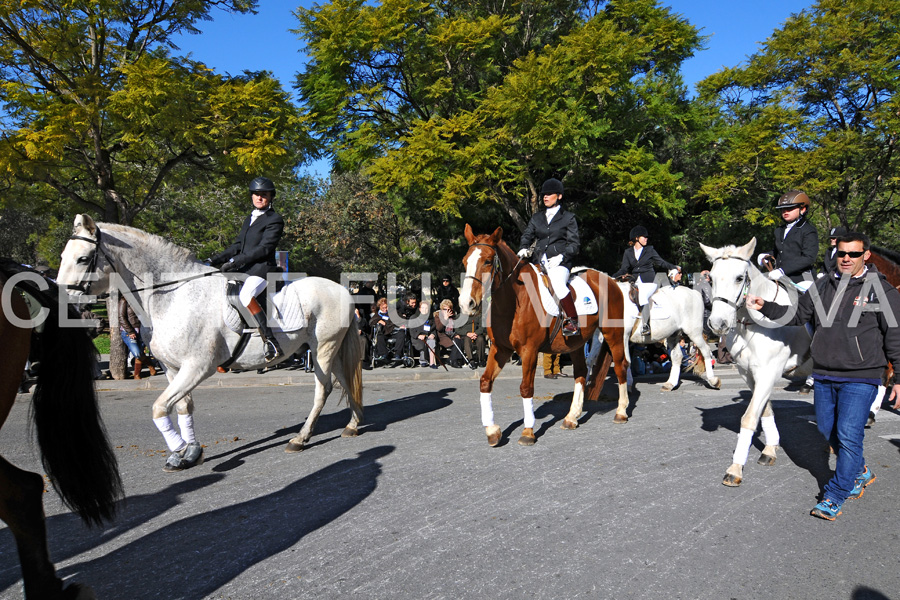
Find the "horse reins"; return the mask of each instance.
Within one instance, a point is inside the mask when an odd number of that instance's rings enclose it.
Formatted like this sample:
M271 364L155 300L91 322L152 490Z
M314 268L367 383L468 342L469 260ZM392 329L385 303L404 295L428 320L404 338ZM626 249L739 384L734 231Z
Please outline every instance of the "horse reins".
M76 284L69 284L65 285L65 289L74 289L82 292L86 295L90 295L90 288L92 284L88 276L96 271L98 250L111 266L114 262L101 246L101 231L98 226L96 229L96 239L75 235L70 236L69 240L78 240L88 242L96 246L90 256L88 266L81 280ZM180 279L158 283L153 285L129 290L130 293L156 289L213 275L223 275L219 270L199 274ZM98 299L109 297L109 293L98 295Z
M492 262L491 273L491 278L493 281L494 273L499 272L502 277L503 271L499 258L499 251L497 246L480 242L475 242L469 245L471 246L483 246L492 249L494 252L494 258ZM515 272L518 267L522 262L521 257L518 257L518 261L513 267L510 272L497 287L502 287ZM477 282L483 286L482 278L472 275L465 275L463 280L470 279Z

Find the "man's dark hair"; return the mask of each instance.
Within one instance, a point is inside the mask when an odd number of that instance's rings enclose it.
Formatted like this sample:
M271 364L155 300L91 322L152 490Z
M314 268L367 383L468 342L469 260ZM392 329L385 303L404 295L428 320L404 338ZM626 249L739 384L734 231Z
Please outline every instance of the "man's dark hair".
M858 241L863 243L863 250L867 252L870 248L870 240L865 234L858 232L849 232L838 238L837 243L838 247L842 243L854 242Z

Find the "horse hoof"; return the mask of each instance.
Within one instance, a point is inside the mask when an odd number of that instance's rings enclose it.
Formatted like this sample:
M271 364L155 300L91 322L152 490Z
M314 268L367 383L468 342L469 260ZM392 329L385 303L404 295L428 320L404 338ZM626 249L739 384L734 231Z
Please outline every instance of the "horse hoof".
M358 430L354 428L349 427L345 427L341 435L342 438L357 437L358 435Z
M572 430L577 429L578 425L577 421L571 421L567 419L564 419L563 424L562 422L561 428L567 430Z
M202 464L204 459L203 450L202 446L197 442L191 442L184 447L181 451L174 452L168 457L164 468L164 472L178 472Z
M497 426L496 426L486 428L489 446L494 447L498 445L500 441L501 437L501 429Z
M713 386L712 387L718 390L721 390L722 386L722 382L721 379L717 379L715 383L711 385Z
M614 417L613 422L617 424L622 424L627 423L628 419L628 417L627 416L616 413Z
M293 442L289 442L285 448L285 453L297 453L302 452L305 448L304 444L300 444Z
M675 388L672 384L666 383L661 386L661 391L667 392L671 391Z
M727 473L723 479L722 483L726 486L733 487L739 487L741 483L743 478Z
M518 442L520 445L527 446L531 446L536 443L536 439L533 432L533 428L525 428Z
M772 466L776 463L776 458L777 457L765 454L761 454L757 461L759 465L768 466Z

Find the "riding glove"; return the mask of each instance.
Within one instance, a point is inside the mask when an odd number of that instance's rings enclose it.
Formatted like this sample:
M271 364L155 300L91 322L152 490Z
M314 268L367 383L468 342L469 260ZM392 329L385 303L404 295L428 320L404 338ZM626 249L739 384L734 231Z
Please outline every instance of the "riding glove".
M225 263L220 267L220 271L223 272L236 271L246 265L246 261L239 257L236 257Z
M520 258L525 258L530 254L530 250L527 248L523 248L518 251L517 256Z

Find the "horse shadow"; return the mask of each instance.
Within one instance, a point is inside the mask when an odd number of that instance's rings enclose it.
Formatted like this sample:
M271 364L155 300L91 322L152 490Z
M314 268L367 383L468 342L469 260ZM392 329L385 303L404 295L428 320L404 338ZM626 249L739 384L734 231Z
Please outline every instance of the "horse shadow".
M364 406L364 420L359 429L360 435L370 432L384 431L390 425L447 407L453 403L449 396L457 388L446 388L432 392L412 395L388 401ZM296 436L302 428L303 422L296 425L279 429L268 436L205 458L205 462L227 459L211 468L212 472L226 472L243 465L246 458L276 448L281 448L285 446L289 438ZM341 434L322 436L336 431L342 432L350 417L350 407L336 412L321 415L313 431L313 440L305 446L306 450L339 439Z
M99 597L139 598L149 589L157 589L162 579L172 589L178 590L178 598L197 599L208 597L253 566L292 547L306 536L352 510L375 491L382 468L379 459L394 451L395 446L381 446L360 452L356 458L341 460L289 484L278 491L245 501L176 520L103 556L61 569L62 577L72 576L91 585Z
M773 400L773 410L780 438L779 447L795 465L808 471L816 480L821 491L832 475L829 463L827 442L819 432L815 423L806 418L814 412L814 408L807 402L788 400ZM738 397L732 398L731 404L709 409L695 407L701 414L701 430L711 432L724 428L738 434L740 429L740 422L749 402L751 394L748 390L742 390ZM761 452L764 447L763 436L758 429L751 446Z
M88 528L75 513L69 512L48 517L46 521L48 535L51 539L51 551L55 561L62 561L66 560L109 542L148 521L183 503L183 497L222 480L226 475L210 474L180 481L156 493L128 497L118 502L116 519L109 525L99 528ZM0 556L15 556L15 543L10 531L7 529L0 533ZM0 570L0 593L21 580L18 569Z

